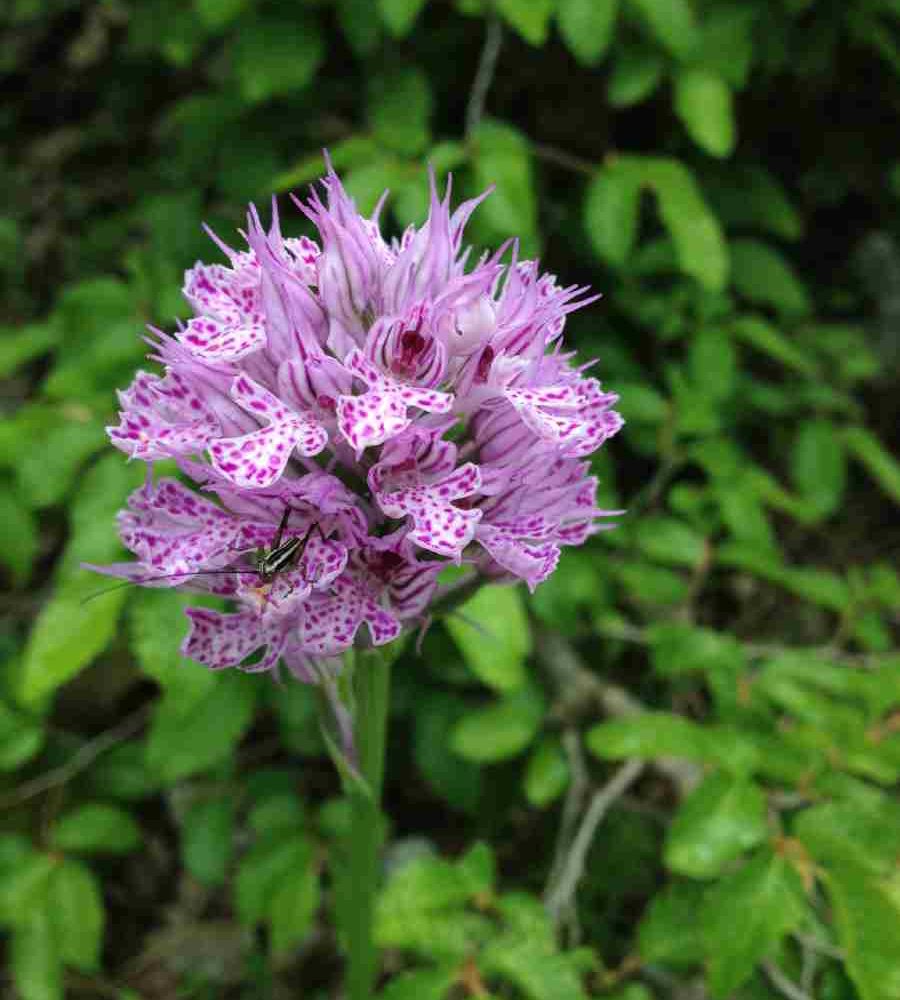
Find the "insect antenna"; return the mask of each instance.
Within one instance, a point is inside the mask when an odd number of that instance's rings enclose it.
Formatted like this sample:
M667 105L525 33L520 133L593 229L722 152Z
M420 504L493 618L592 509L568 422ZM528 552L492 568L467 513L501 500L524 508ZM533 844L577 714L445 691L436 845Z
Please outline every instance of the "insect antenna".
M252 573L253 569L224 569L222 570L208 570L184 571L176 573L138 578L131 580L126 580L98 591L84 598L79 602L82 606L97 598L130 586L140 586L148 583L174 579L181 577L190 577L210 575L236 575L248 573Z

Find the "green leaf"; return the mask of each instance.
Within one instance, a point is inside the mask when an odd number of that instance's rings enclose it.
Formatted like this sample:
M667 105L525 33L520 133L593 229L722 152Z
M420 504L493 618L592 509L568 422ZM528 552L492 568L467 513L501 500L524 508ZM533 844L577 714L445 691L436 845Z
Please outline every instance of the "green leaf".
M700 923L707 948L709 989L715 998L727 998L749 978L756 964L771 954L784 935L799 924L804 913L802 879L786 859L763 849L738 870L719 879L707 892L700 914Z
M67 859L55 869L50 882L48 907L61 957L64 962L86 972L99 970L105 918L103 900L99 882L89 868L81 862Z
M645 184L652 189L658 201L661 218L673 241L681 270L695 278L710 291L720 291L724 288L729 268L728 249L717 220L706 204L692 173L680 161L664 158L644 158L642 164Z
M196 703L211 692L217 683L216 675L206 668L184 657L179 648L187 631L188 620L184 614L185 607L198 601L195 596L179 593L172 589L143 589L136 595L129 614L131 646L143 672L155 681L167 692L177 692L178 697L185 706Z
M294 7L289 17L255 17L248 20L236 35L233 50L234 72L243 97L249 102L256 103L304 88L312 81L325 57L325 44L316 18L300 9Z
M372 16L372 0L337 0L337 13L342 32L354 51L361 56L370 55L378 44L381 33L380 20Z
M809 808L800 813L794 822L793 831L819 863L826 865L847 865L862 869L875 878L888 880L895 876L897 859L900 854L900 805L878 795L877 804L864 808L855 803L831 802Z
M845 429L843 437L845 445L853 456L860 461L889 497L900 505L900 464L884 447L874 434L862 427L856 426Z
M233 751L252 721L257 687L255 678L235 672L216 675L215 684L209 694L198 702L185 705L177 691L167 692L156 709L146 744L146 758L148 766L162 781L168 784L208 769L226 759Z
M142 841L140 827L126 810L116 806L102 803L87 803L62 816L54 826L50 840L52 846L61 851L83 853L127 853L136 849Z
M731 242L731 280L736 290L749 301L771 306L781 313L792 316L808 314L812 307L806 290L783 255L771 246L755 240L742 239Z
M544 700L536 690L525 688L485 708L474 711L463 717L453 730L450 742L454 751L464 758L476 762L493 762L514 757L527 748L539 729L544 715Z
M617 380L616 389L621 398L617 408L628 422L655 424L662 423L667 417L669 410L669 405L665 397L656 389L649 385L641 383L631 383Z
M652 711L646 711L594 725L586 734L586 744L591 752L602 759L655 759L671 756L719 764L739 774L752 770L756 766L758 756L755 748L738 729L723 725L701 725L676 714Z
M524 789L527 800L538 808L544 808L557 799L565 789L569 780L569 768L566 756L557 737L546 737L535 749L529 759L524 780Z
M484 683L501 693L515 691L523 685L526 676L524 666L531 649L531 635L519 588L499 586L484 586L454 614L447 616L443 623L463 654L469 668Z
M266 918L269 914L275 894L294 870L306 870L311 862L311 845L305 836L295 831L288 834L280 832L260 839L241 860L235 881L235 906L241 923L251 925ZM280 905L286 907L288 901L282 901ZM283 914L286 921L289 914Z
M378 0L378 5L382 20L390 32L396 37L404 37L411 31L417 17L426 4L427 0Z
M64 1000L62 956L48 910L43 909L32 915L12 936L9 956L10 970L21 1000Z
M592 245L599 257L615 267L624 266L634 247L638 225L642 177L631 158L612 158L604 164L587 189L584 211L585 226Z
M683 59L688 57L698 43L697 29L692 9L688 0L629 0L630 5L636 10L654 38L676 58Z
M599 63L607 51L613 38L619 5L619 0L560 0L558 15L559 30L566 44L580 63L591 66Z
M79 566L83 560L101 563L116 559L121 551L114 520L117 510L123 507L127 493L139 483L143 470L123 463L121 455L113 453L98 461L83 478L78 494L70 509L70 537L56 574L57 587L35 621L25 650L18 697L27 705L37 705L94 659L115 636L118 617L129 590L125 587L83 605L83 600L98 592L98 578Z
M731 2L719 2L713 8L705 9L700 26L700 39L697 57L703 67L721 76L732 87L740 91L746 84L753 57L755 24L761 9L744 4L742 0L731 0Z
M235 805L233 800L229 797L197 803L189 810L184 819L182 831L182 854L186 869L202 883L209 886L216 886L224 884L232 850Z
M31 759L41 748L44 742L44 731L39 722L34 721L24 714L0 702L0 771L13 771Z
M60 335L59 326L53 321L39 324L33 324L19 328L11 327L0 328L0 377L7 377L22 365L46 352L57 343Z
M430 143L429 119L432 111L432 99L427 76L417 67L402 67L387 73L375 75L369 80L368 113L373 133L384 147L406 156L414 157L421 153Z
M34 514L11 488L0 485L0 562L11 570L14 581L19 585L26 583L39 547L37 520Z
M664 854L667 866L673 871L696 878L709 878L720 874L729 863L764 840L767 834L765 797L759 788L749 780L731 777L724 774L715 774L706 779L680 806L668 831Z
M703 942L696 918L703 894L703 886L693 882L674 882L652 900L638 927L638 952L644 962L653 963L659 962L674 966L689 966L699 963L703 956Z
M526 41L535 46L542 46L547 39L550 18L556 6L556 0L496 0L496 8L502 16Z
M404 972L391 979L385 987L378 995L378 1000L443 1000L458 978L458 969L451 964L431 969L420 969Z
M814 361L800 349L792 343L778 330L767 321L758 316L744 315L733 319L732 331L742 340L793 370L803 375L812 376L816 374L817 367Z
M802 423L793 444L790 467L792 479L799 493L804 496L821 517L825 517L835 512L840 506L846 484L846 459L843 440L834 424L824 419L812 419Z
M661 81L665 65L663 59L657 51L648 46L640 44L630 44L626 42L616 48L613 64L613 69L607 85L607 97L610 104L616 108L629 107L639 103L649 97Z
M220 31L233 22L249 5L249 0L194 0L194 7L205 26L213 31Z
M684 623L662 622L649 627L647 631L653 669L660 676L669 677L696 671L725 673L733 676L742 669L745 663L745 655L739 642L731 636Z
M359 135L349 137L330 147L329 152L334 168L340 172L364 164L378 154L379 147L372 137ZM296 164L273 179L269 186L276 191L282 191L302 185L315 180L323 174L325 168L321 153L316 153L302 159Z
M534 255L538 248L536 184L528 141L520 132L508 124L488 120L482 122L472 136L474 184L480 192L493 184L497 187L479 208L471 223L475 236L487 243L507 238L510 233L517 233L522 239L522 256Z
M0 873L0 924L8 926L22 926L42 910L46 902L50 883L53 873L60 863L60 859L43 853L29 852L21 858L16 865Z
M688 596L688 585L684 577L666 568L642 563L627 563L616 567L615 571L618 578L629 593L629 597L638 603L652 605L678 604Z
M273 889L274 893L270 903L269 916L271 927L271 950L274 955L284 954L301 942L309 933L320 900L318 872L315 867L312 846L307 843L307 852L305 861L298 860Z
M642 519L635 524L635 542L639 550L647 557L661 562L690 567L698 565L705 555L706 547L704 538L686 523L673 517L656 516Z
M466 713L469 707L464 698L445 692L432 690L416 705L414 744L414 759L428 785L453 807L466 812L474 812L477 808L481 787L481 771L472 761L461 759L450 747L450 735L454 726Z
M846 968L862 1000L896 1000L900 995L900 966L896 960L900 950L900 901L898 897L896 873L890 881L877 881L864 866L842 861L829 866L825 880L832 906L839 941L846 954Z
M690 68L681 71L675 79L675 109L696 144L713 156L724 158L733 152L735 144L735 125L731 91L723 79L714 73L702 68Z
M738 368L738 359L732 339L728 333L721 330L708 328L700 331L692 338L688 356L688 369L692 382L699 392L717 401L725 401L733 395L737 384Z
M704 178L704 189L725 228L751 228L771 233L782 239L793 241L799 239L803 231L803 219L791 203L784 188L775 176L761 167L730 164L721 172Z

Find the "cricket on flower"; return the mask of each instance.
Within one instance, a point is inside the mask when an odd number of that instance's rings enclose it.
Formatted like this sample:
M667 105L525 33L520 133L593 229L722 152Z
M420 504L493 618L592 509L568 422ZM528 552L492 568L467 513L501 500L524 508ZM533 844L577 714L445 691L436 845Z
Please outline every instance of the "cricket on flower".
M525 582L532 590L555 570L561 546L578 545L604 524L586 458L623 425L615 401L561 345L566 314L593 301L582 287L561 287L533 261L520 261L514 239L476 261L462 243L465 224L486 194L450 209L450 184L441 199L433 178L427 222L387 243L377 223L383 198L370 219L361 217L330 165L320 188L297 206L317 227L320 241L282 237L275 205L268 230L251 207L244 250L233 250L213 236L228 262L196 265L186 273L184 293L196 315L171 335L154 330L152 358L163 366L162 374L139 373L120 397L120 423L108 431L114 446L148 464L148 478L118 517L121 539L138 561L101 568L130 582L224 595L235 603L234 612L189 607L190 630L182 652L211 668L274 669L280 661L302 681L316 678L315 663L349 650L364 623L375 646L389 643L407 623L426 621L444 567L464 564L483 581ZM185 480L153 477L153 462L174 458Z

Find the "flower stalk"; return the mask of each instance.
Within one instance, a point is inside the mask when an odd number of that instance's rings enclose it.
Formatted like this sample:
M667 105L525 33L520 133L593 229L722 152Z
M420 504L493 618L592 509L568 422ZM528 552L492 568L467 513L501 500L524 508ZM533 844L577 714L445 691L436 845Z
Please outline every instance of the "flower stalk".
M354 682L356 716L354 731L360 771L365 784L359 783L351 791L351 827L349 844L348 877L350 902L347 927L348 958L347 967L347 995L350 1000L371 1000L377 969L377 953L373 936L375 904L379 878L379 854L384 828L380 806L388 721L391 657L375 650L357 654Z

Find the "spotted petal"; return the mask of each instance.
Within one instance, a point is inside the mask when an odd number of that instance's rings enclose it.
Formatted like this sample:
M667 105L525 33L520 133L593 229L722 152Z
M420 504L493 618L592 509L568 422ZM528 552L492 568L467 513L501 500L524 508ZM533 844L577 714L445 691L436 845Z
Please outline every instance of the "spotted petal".
M353 577L346 573L332 583L333 595L314 595L305 605L299 628L302 646L307 652L324 656L340 653L351 645L359 628L364 622L368 625L373 644L379 646L391 641L399 635L401 627L396 618L380 606Z
M261 419L269 421L268 426L236 438L223 438L213 443L209 449L213 465L219 472L237 486L242 488L257 489L270 486L280 478L294 449L304 455L315 455L327 445L327 432L306 412L289 410L271 393L245 375L240 375L233 381L231 395L241 408Z
M210 317L202 316L191 319L185 328L176 333L176 339L186 347L194 357L210 361L235 361L266 346L266 337L265 328L261 322L246 321L237 323L226 323Z
M181 647L183 655L202 663L213 670L240 666L244 660L258 649L265 648L266 652L260 660L243 668L249 672L260 672L270 669L276 664L284 644L284 636L279 622L270 620L252 611L225 614L205 608L188 608L186 613L190 621L190 630Z
M479 509L461 510L450 501L476 493L482 484L478 467L468 462L446 478L432 484L376 494L381 510L389 517L410 516L414 527L408 536L409 540L431 552L450 557L459 562L463 550L473 538L482 513Z

